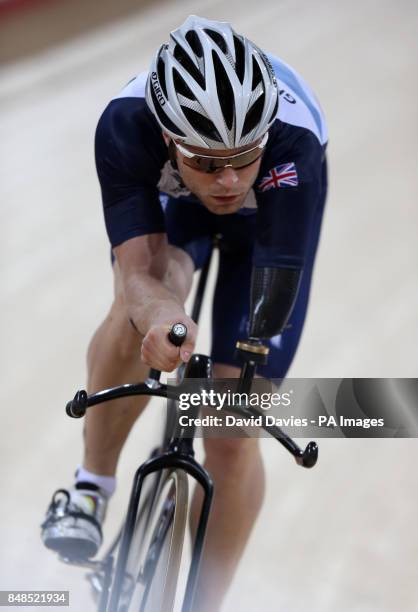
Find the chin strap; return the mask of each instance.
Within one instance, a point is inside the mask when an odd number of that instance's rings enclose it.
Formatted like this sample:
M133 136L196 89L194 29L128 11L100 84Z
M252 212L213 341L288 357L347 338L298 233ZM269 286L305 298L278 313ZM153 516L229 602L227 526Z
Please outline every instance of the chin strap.
M172 166L174 170L178 171L178 167L176 153L176 148L173 140L171 138L168 147L168 152L171 165Z
M303 271L284 268L263 268L253 268L251 283L250 314L250 325L249 336L256 338L270 338L282 332L291 314L297 295Z

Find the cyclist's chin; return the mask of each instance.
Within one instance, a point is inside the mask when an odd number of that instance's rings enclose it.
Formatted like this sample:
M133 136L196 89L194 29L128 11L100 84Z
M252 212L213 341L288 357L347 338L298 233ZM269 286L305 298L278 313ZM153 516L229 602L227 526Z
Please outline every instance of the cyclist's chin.
M231 214L235 213L242 207L244 200L244 195L239 195L234 197L227 197L207 196L201 199L202 202L210 212L220 215Z

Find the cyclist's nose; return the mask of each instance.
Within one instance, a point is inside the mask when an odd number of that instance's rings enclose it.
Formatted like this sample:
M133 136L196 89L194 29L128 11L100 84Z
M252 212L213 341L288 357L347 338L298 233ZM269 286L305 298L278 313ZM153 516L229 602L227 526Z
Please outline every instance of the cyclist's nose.
M235 171L232 167L224 167L216 176L216 182L221 185L225 188L228 189L232 187L239 181L239 177Z

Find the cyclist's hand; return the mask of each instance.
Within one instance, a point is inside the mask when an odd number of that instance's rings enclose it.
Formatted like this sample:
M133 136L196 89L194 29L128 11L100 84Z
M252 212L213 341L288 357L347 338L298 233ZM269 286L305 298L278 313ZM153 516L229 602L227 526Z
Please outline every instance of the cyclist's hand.
M155 323L149 330L143 339L141 351L141 357L143 362L151 367L162 371L171 372L183 362L187 362L194 350L197 334L197 327L192 319L183 314L182 316L167 322L159 323ZM168 334L173 324L182 323L187 327L187 337L181 347L174 346L168 339Z

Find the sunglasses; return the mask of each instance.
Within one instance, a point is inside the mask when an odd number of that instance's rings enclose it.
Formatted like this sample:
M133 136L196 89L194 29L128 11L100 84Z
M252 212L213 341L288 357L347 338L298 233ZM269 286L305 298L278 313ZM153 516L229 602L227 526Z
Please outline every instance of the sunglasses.
M225 157L218 156L218 157L193 153L172 139L171 142L184 157L183 163L192 168L207 173L213 173L221 169L228 167L235 169L242 169L252 164L260 158L266 145L268 138L268 131L264 136L259 144L252 148L237 154Z

